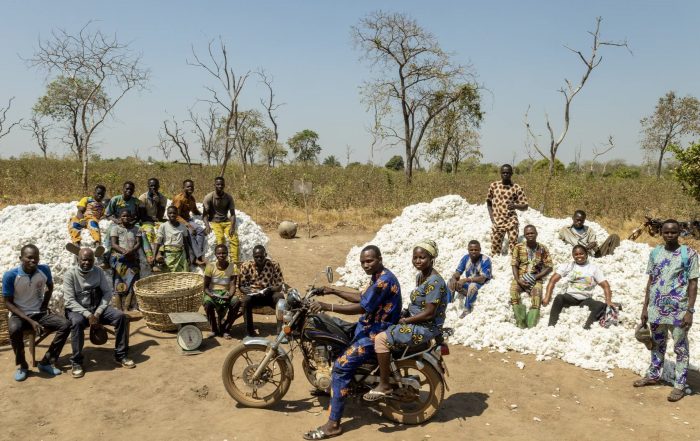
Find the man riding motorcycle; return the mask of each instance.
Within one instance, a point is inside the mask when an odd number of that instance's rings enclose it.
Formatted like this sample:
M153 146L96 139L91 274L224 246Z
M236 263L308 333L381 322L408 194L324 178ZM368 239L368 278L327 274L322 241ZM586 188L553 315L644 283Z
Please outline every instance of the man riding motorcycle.
M369 359L374 358L374 337L391 325L398 322L402 309L402 302L400 286L394 274L383 266L381 251L375 245L368 245L361 251L360 262L363 269L370 276L372 284L363 292L324 286L322 294L334 294L351 304L345 305L332 304L323 302L314 302L310 308L312 312L329 311L349 315L362 314L355 328L354 338L347 349L334 363L332 372L331 387L330 414L328 420L324 425L304 433L304 439L315 440L330 438L341 434L340 420L343 414L345 398L348 392L348 386L357 368Z

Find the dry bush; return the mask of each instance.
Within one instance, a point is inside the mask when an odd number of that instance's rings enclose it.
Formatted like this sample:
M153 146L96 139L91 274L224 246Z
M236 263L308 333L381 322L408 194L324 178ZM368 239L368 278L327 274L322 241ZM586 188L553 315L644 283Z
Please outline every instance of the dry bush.
M234 164L226 174L227 187L237 200L237 206L263 225L272 226L287 218L305 224L303 200L292 191L292 180L302 178L314 184L312 221L315 228L353 228L375 230L399 214L404 207L448 194L460 194L472 203L483 203L489 183L500 178L497 173L487 168L453 174L417 172L412 186L407 186L402 173L378 167L355 165L345 168L310 165L285 165L278 167L254 166L249 168L245 182L241 168ZM664 218L689 219L700 216L700 205L682 193L675 181L648 177L630 178L592 176L585 174L565 174L558 177L550 191L549 216L568 217L577 209L586 209L589 219L597 221L624 237L643 221L643 214ZM80 163L72 160L31 157L22 157L18 159L0 160L0 206L15 204L56 202L74 200L82 196L80 189ZM137 195L146 190L146 180L151 177L159 177L163 194L171 197L180 191L182 179L191 178L196 182L196 198L201 201L204 194L212 190L217 167L211 166L193 167L190 174L185 164L147 163L134 158L94 161L89 184L105 183L109 195L119 194L124 180L133 180L137 186ZM514 180L525 187L533 207L540 206L539 196L546 176L533 173L515 176Z

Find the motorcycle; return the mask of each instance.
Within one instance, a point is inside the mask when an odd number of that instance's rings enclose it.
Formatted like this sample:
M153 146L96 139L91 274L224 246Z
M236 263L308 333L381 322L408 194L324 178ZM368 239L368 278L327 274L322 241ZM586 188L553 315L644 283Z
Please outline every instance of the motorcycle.
M312 299L322 291L312 285L303 297L295 288L288 291L286 300L280 300L276 306L277 319L283 322L282 329L273 341L258 337L245 339L227 355L222 368L223 383L230 396L240 404L255 408L269 407L279 402L286 394L294 377L294 371L291 360L295 350L299 349L303 358L302 367L306 378L312 386L319 391L326 392L330 391L333 362L346 350L353 338L355 325L321 313L315 314L310 311ZM394 390L391 395L375 403L384 417L394 422L408 424L420 424L429 420L435 415L443 399L448 371L443 357L449 354L449 348L443 339L453 334L451 329L444 328L442 334L433 340L392 353L391 370L391 380ZM376 360L370 360L357 370L349 387L348 396L360 397L379 383L379 369ZM327 266L325 275L329 282L333 281L333 270ZM290 349L288 353L281 345L284 340L289 340Z

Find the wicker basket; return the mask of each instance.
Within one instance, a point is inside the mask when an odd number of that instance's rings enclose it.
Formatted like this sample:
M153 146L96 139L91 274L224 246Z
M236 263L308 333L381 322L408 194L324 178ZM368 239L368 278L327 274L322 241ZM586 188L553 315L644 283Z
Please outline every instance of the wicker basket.
M202 304L203 278L201 274L185 272L177 273L167 273L155 275L137 281L134 286L134 291L136 295L138 306L142 313L148 327L160 331L172 331L177 329L177 325L173 324L167 313L176 312L197 312Z

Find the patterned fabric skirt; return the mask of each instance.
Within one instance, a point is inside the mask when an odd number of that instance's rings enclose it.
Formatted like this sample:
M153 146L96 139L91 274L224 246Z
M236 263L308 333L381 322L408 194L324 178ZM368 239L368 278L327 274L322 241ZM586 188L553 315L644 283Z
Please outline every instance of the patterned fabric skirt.
M189 271L189 267L184 247L172 246L163 246L162 251L165 261L165 265L167 272L185 272Z
M387 335L387 344L391 350L403 349L407 346L416 345L426 342L438 335L440 331L437 327L429 328L420 324L399 324L390 326L386 331Z
M115 252L111 254L109 261L111 267L113 270L113 288L116 293L125 293L133 291L133 285L140 277L140 262L138 258L134 259L128 259L122 255Z

